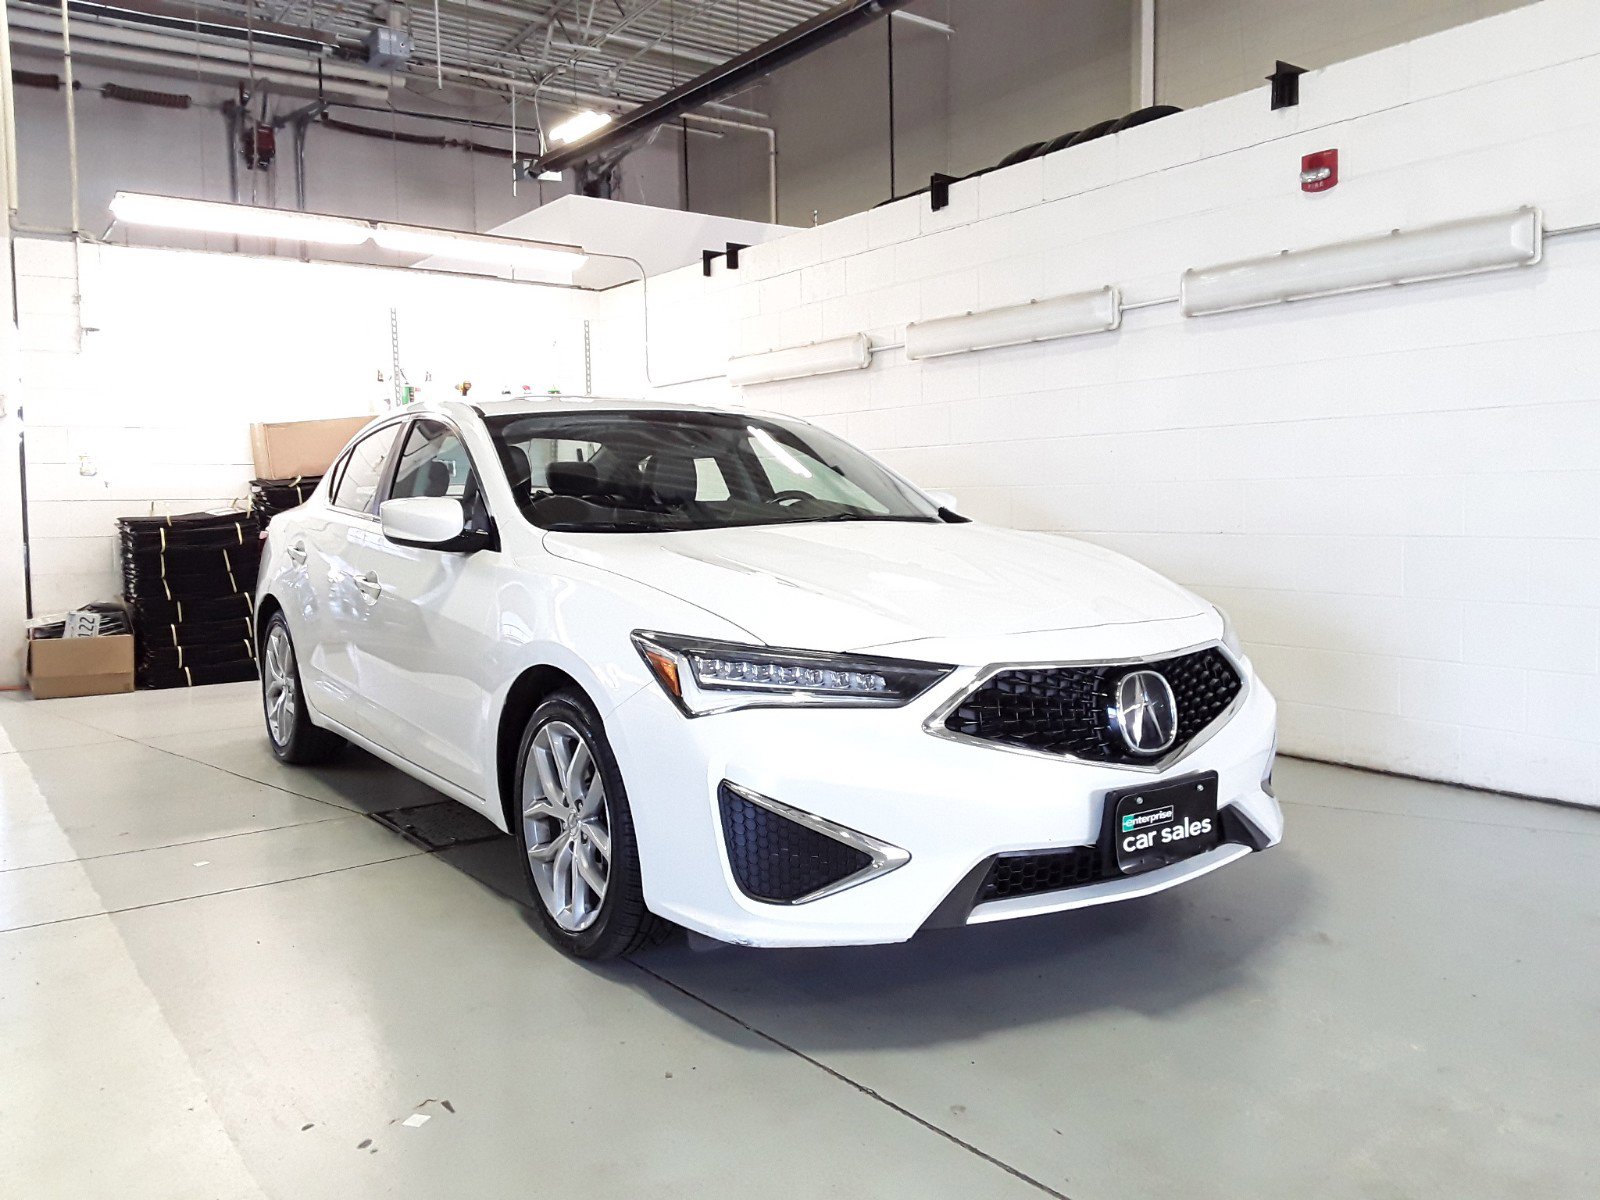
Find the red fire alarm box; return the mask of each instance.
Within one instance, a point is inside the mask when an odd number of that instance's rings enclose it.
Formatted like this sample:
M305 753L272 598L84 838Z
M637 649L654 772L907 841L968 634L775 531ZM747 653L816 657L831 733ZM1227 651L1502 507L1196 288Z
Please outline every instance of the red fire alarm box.
M1325 191L1335 186L1338 182L1338 149L1330 149L1309 154L1303 156L1301 162L1300 182L1303 192L1312 193Z

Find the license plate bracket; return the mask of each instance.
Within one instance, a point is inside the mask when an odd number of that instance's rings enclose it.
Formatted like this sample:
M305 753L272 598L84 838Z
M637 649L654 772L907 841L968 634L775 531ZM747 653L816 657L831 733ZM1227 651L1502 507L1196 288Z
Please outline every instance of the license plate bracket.
M1218 773L1206 772L1136 788L1120 789L1107 793L1103 818L1105 867L1107 876L1139 874L1191 858L1220 844L1221 832L1217 803Z

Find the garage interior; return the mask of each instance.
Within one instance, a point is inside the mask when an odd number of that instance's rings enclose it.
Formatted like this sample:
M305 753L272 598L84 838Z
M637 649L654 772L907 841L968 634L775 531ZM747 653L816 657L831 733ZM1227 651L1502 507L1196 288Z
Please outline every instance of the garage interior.
M1594 169L1600 17L1592 0L1438 0L1280 5L1240 0L442 0L433 4L6 0L0 31L0 189L7 206L0 362L0 710L0 1194L87 1197L544 1196L1417 1197L1596 1195L1600 986L1600 183ZM982 523L1069 535L1130 556L1227 609L1277 703L1283 845L1182 887L1132 901L846 949L749 949L686 933L610 964L568 960L540 936L515 844L477 815L358 749L311 770L277 762L263 731L246 549L185 616L145 542L201 512L254 532L295 503L363 421L418 402L546 395L624 397L781 413L829 428ZM159 591L170 647L138 614Z

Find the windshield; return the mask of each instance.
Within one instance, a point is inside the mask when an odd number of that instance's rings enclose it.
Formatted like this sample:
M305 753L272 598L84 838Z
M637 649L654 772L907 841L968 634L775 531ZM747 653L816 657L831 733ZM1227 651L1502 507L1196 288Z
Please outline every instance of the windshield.
M937 508L860 451L819 428L739 414L677 411L631 411L494 416L485 421L524 516L545 529L602 532L662 531L821 521L940 521Z

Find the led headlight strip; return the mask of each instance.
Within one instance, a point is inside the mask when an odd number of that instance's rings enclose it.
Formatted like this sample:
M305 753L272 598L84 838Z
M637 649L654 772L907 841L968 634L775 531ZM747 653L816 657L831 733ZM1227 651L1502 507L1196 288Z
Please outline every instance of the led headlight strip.
M953 670L952 666L883 657L754 646L639 630L631 638L659 684L687 716L699 716L748 707L900 707L923 693Z

